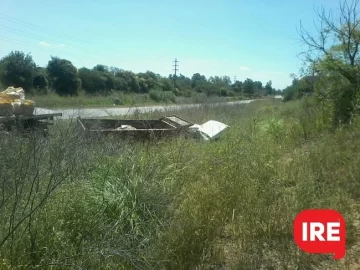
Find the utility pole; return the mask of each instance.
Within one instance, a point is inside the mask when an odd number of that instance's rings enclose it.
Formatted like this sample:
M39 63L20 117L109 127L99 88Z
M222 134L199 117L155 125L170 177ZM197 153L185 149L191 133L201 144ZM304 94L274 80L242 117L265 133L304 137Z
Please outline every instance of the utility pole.
M234 85L236 82L236 76L234 76Z
M173 69L175 73L174 74L174 88L176 88L176 84L177 72L179 70L178 68L179 66L178 67L179 60L178 62L177 57L174 61L175 64L173 65L174 69Z

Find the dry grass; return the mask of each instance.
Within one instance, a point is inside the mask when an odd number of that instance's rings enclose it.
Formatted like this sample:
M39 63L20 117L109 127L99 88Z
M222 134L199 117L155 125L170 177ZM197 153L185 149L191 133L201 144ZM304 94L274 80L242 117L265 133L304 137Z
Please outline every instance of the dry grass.
M24 223L0 249L0 260L12 267L23 265L27 268L38 266L56 269L250 269L355 269L359 255L357 239L359 231L358 207L360 196L360 156L360 122L356 121L348 128L331 132L327 121L312 103L298 102L284 104L271 100L254 102L248 105L221 106L209 105L174 112L179 116L197 123L212 119L224 122L232 127L217 142L201 142L181 138L152 143L129 143L99 139L95 141L71 141L73 172L66 177L36 213L32 223L32 231L28 231ZM300 210L313 207L323 207L336 209L343 213L348 224L348 254L345 261L333 262L330 256L308 255L299 251L292 239L292 223L295 216ZM65 123L57 123L49 140L58 142L46 146L47 151L59 152L59 164L63 164L70 157L60 154L67 149L65 144L72 132ZM18 167L14 165L0 171L3 180L5 173L15 172ZM157 118L162 113L154 112L147 115L135 115L134 117ZM3 207L2 216L10 218L8 210ZM6 232L5 227L0 227L0 236ZM2 147L12 147L3 143ZM9 253L11 244L13 252Z

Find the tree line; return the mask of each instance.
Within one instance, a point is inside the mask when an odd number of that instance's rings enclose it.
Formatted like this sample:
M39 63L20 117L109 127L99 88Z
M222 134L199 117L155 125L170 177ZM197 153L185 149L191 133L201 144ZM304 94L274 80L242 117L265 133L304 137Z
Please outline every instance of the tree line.
M20 51L12 51L0 60L0 82L3 87L11 86L22 87L28 92L36 94L46 94L53 91L62 96L71 96L78 95L81 90L88 94L105 95L115 91L120 91L124 93L148 93L153 99L157 99L158 95L166 93L170 93L174 96L180 96L189 97L196 93L202 93L208 96L233 96L256 97L279 94L281 90L275 90L272 86L271 80L264 85L259 81L254 81L250 79L232 82L229 76L217 76L207 78L199 73L195 73L191 78L181 75L177 76L171 75L164 77L149 71L142 73L136 73L115 67L109 67L105 65L99 64L90 69L85 67L78 69L68 60L52 56L46 67L38 67L33 60L31 55Z

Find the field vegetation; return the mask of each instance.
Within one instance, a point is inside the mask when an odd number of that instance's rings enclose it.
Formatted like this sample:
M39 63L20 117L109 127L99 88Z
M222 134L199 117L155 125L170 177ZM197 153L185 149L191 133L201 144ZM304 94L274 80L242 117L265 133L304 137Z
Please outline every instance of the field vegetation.
M135 113L131 119L155 119L166 114L174 114L199 124L211 119L220 121L231 126L218 140L205 142L181 137L148 142L121 141L114 138L78 136L75 120L57 121L45 138L34 133L22 134L0 132L0 256L0 268L5 269L299 269L360 269L360 222L359 218L360 194L360 110L359 57L360 34L359 1L342 1L337 16L329 16L325 10L318 12L320 24L315 35L300 27L300 36L309 49L304 55L307 64L302 77L294 77L291 85L284 90L284 101L270 98L245 104L226 105L205 103L200 106L164 112L156 111L147 114ZM298 250L293 239L293 220L300 211L311 208L329 208L341 212L347 222L346 255L342 261L334 261L331 255L310 255ZM46 71L51 78L54 99L69 96L79 104L82 99L75 97L84 81L69 61L52 58ZM149 95L152 100L166 97L190 97L185 90L190 89L207 97L216 96L208 93L215 89L201 74L194 74L187 88L157 90L150 87L147 92L136 92L137 97ZM234 96L250 98L256 96L256 83L248 81L236 83L217 96L230 97L240 89ZM91 70L81 70L87 76L104 75L108 70L98 66ZM13 70L7 58L0 63L1 70ZM115 71L115 77L121 82L130 72ZM65 85L60 70L67 70L72 76ZM22 53L10 53L10 58L20 56L26 62L31 61ZM165 79L158 77L160 85L166 87Z
M231 126L218 141L204 142L181 138L141 143L119 141L115 139L90 139L77 136L72 121L56 122L48 139L33 135L29 137L1 135L1 192L0 209L2 218L0 224L0 252L1 268L8 269L21 268L25 269L43 267L54 269L186 269L194 268L257 269L343 269L356 264L359 253L357 247L359 229L358 220L360 189L359 148L360 123L357 118L348 126L333 130L330 120L311 98L284 104L276 100L258 101L245 105L220 106L210 105L178 111L177 115L198 123L211 119L219 120ZM300 210L315 207L333 208L341 212L347 220L347 255L344 262L334 262L330 256L306 255L295 246L292 236L292 221ZM157 118L163 113L156 111L148 115L135 114L133 118Z

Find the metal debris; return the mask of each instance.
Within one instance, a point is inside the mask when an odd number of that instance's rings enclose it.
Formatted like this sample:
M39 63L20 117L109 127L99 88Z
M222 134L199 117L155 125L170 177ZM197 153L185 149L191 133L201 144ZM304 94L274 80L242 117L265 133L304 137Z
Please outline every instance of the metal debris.
M174 116L166 116L156 120L127 120L105 119L82 119L79 117L77 122L79 131L88 135L94 134L113 135L117 137L139 139L161 138L178 136L182 135L207 141L210 140L214 140L220 137L221 135L229 126L220 122L213 120L211 120L201 125L192 123L177 116L173 115Z
M210 120L202 125L195 124L189 127L189 132L198 137L198 138L202 138L204 140L214 140L219 138L224 131L225 129L229 128L229 126L220 122L214 120Z

